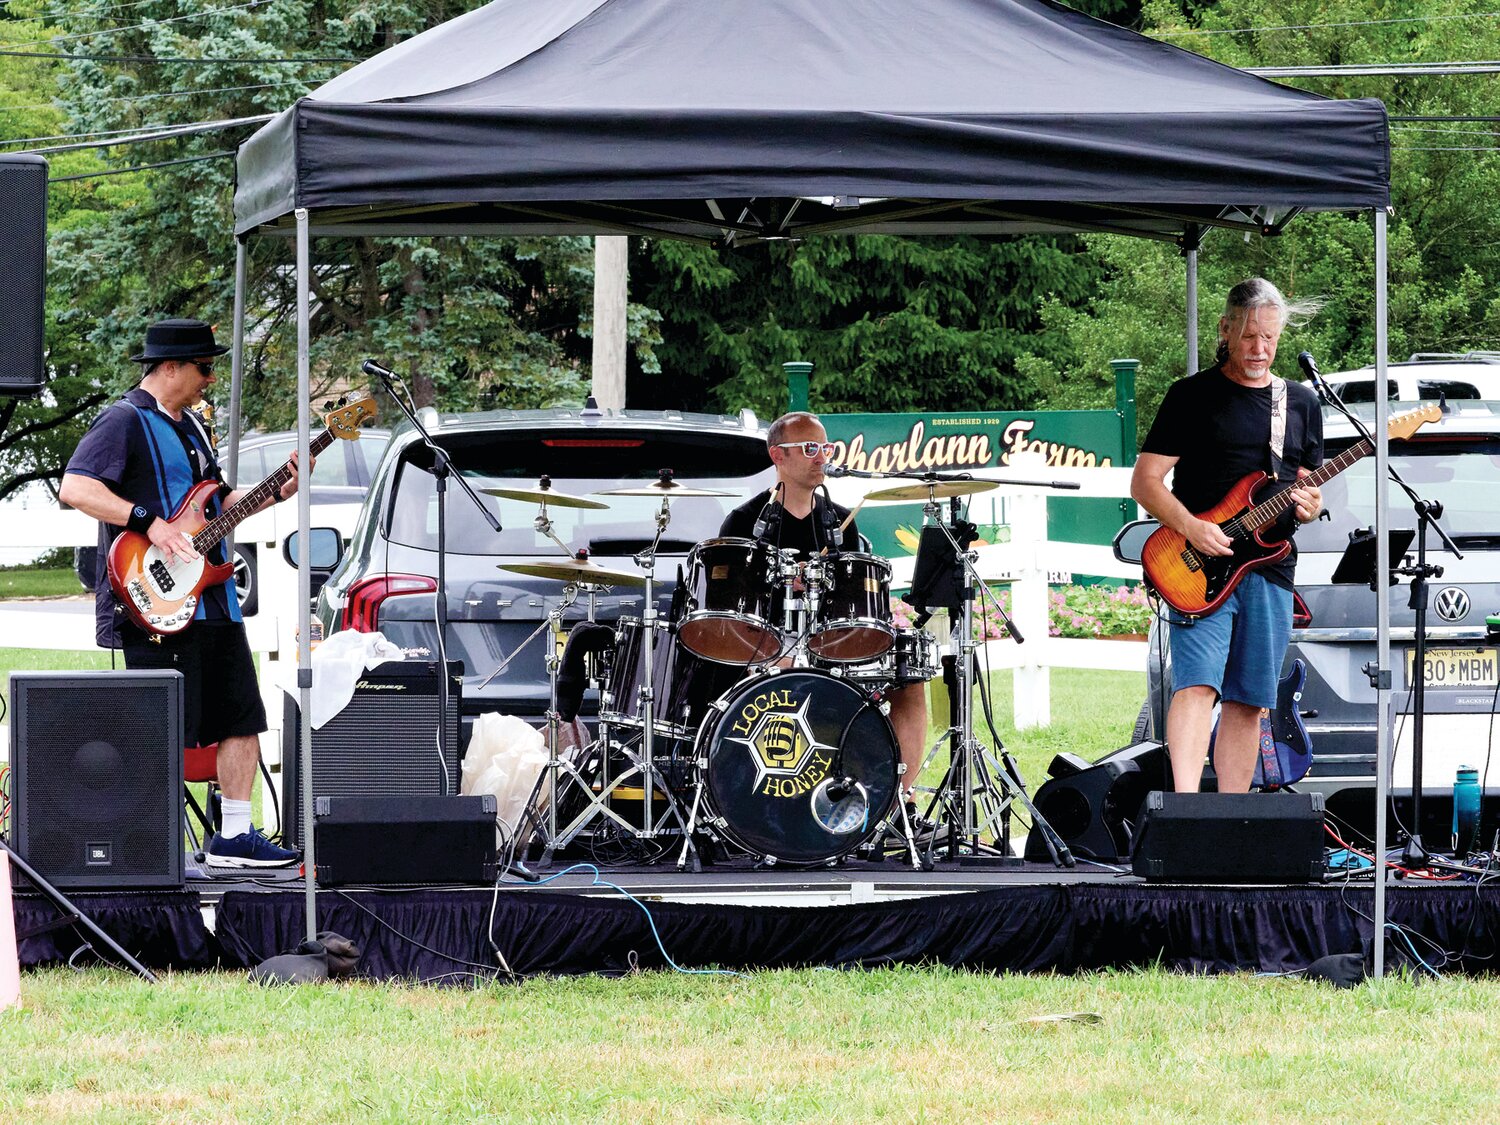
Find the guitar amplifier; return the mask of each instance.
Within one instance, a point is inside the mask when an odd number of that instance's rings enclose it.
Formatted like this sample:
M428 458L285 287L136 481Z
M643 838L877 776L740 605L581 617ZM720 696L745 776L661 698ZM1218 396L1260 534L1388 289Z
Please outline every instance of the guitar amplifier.
M496 797L492 794L464 796L388 797L317 797L314 810L316 872L319 885L378 885L432 883L493 884L497 871Z
M312 797L406 797L454 795L460 791L462 662L449 661L449 691L446 730L438 738L439 689L437 661L394 661L375 666L360 677L350 703L322 727L312 731ZM283 809L283 834L292 846L302 846L302 762L299 750L300 714L296 697L285 696L283 731L283 765L287 808Z

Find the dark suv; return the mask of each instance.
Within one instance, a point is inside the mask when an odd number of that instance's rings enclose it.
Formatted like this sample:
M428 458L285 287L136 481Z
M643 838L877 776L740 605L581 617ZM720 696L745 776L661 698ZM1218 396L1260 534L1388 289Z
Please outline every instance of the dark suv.
M685 554L699 541L716 536L726 512L773 481L763 429L748 410L735 417L636 410L602 415L568 410L537 410L440 416L424 410L424 423L476 491L488 487L535 488L544 474L556 491L593 498L610 506L599 510L548 505L554 534L572 550L587 548L593 562L614 570L640 573L631 558L654 537L658 497L597 495L609 489L649 485L667 468L680 484L724 491L728 496L674 499L654 570L659 613L667 614ZM464 663L463 709L466 727L482 711L501 711L535 720L545 712L549 696L544 637L536 631L563 598L564 582L507 572L501 565L561 559L562 549L535 528L538 504L480 494L503 526L494 533L459 487L451 485L446 500L447 657ZM340 629L378 630L413 657L436 660L437 510L431 452L410 427L397 431L364 505L347 553L324 585L316 610L327 634ZM611 624L620 616L642 614L642 587L618 585L596 599L596 619ZM585 617L588 599L582 596L564 613L563 630Z
M1427 560L1444 570L1429 582L1424 741L1424 793L1433 797L1424 807L1424 837L1442 840L1457 766L1488 767L1487 802L1500 792L1500 755L1492 754L1500 689L1500 640L1491 639L1485 618L1500 611L1500 403L1462 401L1391 449L1390 464L1423 498L1443 504L1442 524L1464 557L1456 558L1429 532ZM1376 594L1365 584L1334 584L1332 577L1355 531L1372 527L1375 461L1371 454L1323 485L1326 517L1298 530L1297 613L1284 671L1300 658L1308 673L1299 708L1313 744L1314 762L1300 789L1324 792L1329 812L1369 831L1374 822L1370 793L1375 783L1376 691L1364 669L1376 659ZM1409 605L1411 579L1388 587L1396 755L1391 776L1399 818L1411 789L1412 702L1415 612ZM1170 667L1153 629L1147 699L1136 733L1146 736L1163 729L1164 705L1170 694ZM1325 412L1325 459L1331 459L1358 440L1349 422L1335 412ZM1416 530L1412 501L1392 483L1388 495L1390 528ZM1392 417L1421 404L1391 403ZM1368 426L1374 406L1356 406Z

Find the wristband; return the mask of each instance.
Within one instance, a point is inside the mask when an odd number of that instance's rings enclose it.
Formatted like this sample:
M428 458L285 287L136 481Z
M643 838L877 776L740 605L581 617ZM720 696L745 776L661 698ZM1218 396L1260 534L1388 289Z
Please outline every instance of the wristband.
M153 514L140 505L134 506L126 523L127 530L144 535L148 534L150 529L156 518Z

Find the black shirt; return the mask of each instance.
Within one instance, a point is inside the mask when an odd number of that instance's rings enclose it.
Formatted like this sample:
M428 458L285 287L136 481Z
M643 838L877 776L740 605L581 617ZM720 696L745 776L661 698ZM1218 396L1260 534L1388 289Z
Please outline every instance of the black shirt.
M823 512L831 508L831 523L836 538L837 528L849 514L849 510L815 493L813 510L809 516L800 518L790 515L779 503L772 506L763 538L779 549L795 549L803 559L817 554L826 547L830 552L841 550L857 552L861 550L857 525L853 520L843 532L843 546L835 546L825 529ZM720 536L755 539L754 526L772 495L769 489L758 494L726 516L720 530Z
M1282 482L1294 480L1298 467L1312 469L1323 464L1322 414L1314 392L1302 384L1287 382L1286 427L1281 464L1273 467L1270 440L1272 387L1250 388L1232 381L1217 365L1175 382L1167 393L1142 447L1142 452L1178 458L1172 484L1173 495L1195 515L1215 506L1240 479L1253 472L1274 473ZM1273 582L1291 590L1297 552L1295 546L1285 559L1259 571ZM1282 523L1262 533L1267 542L1284 537L1296 529L1295 514L1289 510Z

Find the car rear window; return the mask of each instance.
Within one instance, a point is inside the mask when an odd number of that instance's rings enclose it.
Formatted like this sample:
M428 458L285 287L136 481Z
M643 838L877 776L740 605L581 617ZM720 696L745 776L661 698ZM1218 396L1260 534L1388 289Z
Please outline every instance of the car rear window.
M1391 449L1390 464L1423 498L1443 504L1442 527L1457 540L1493 539L1500 545L1500 439L1489 438L1470 442L1416 441ZM1316 521L1299 529L1296 538L1299 551L1342 552L1348 544L1350 531L1373 526L1375 458L1369 455L1323 485L1322 494L1330 519ZM1416 528L1416 519L1411 500L1392 482L1388 487L1389 520L1392 528ZM1330 459L1342 448L1330 443L1325 455Z
M659 498L598 495L608 489L649 485L668 467L679 482L730 493L723 497L690 497L672 501L671 521L661 540L663 551L684 551L697 542L716 535L726 513L774 480L763 439L740 434L586 431L572 430L445 435L443 445L472 487L536 488L541 475L550 476L554 490L609 504L605 510L547 506L554 534L572 549L587 547L596 555L629 555L643 548L655 533ZM561 549L535 527L537 503L479 494L503 524L498 535L483 521L456 485L448 489L446 542L449 552L475 554L557 555ZM397 476L390 525L392 542L435 550L437 546L437 503L430 451L418 444L406 450Z

